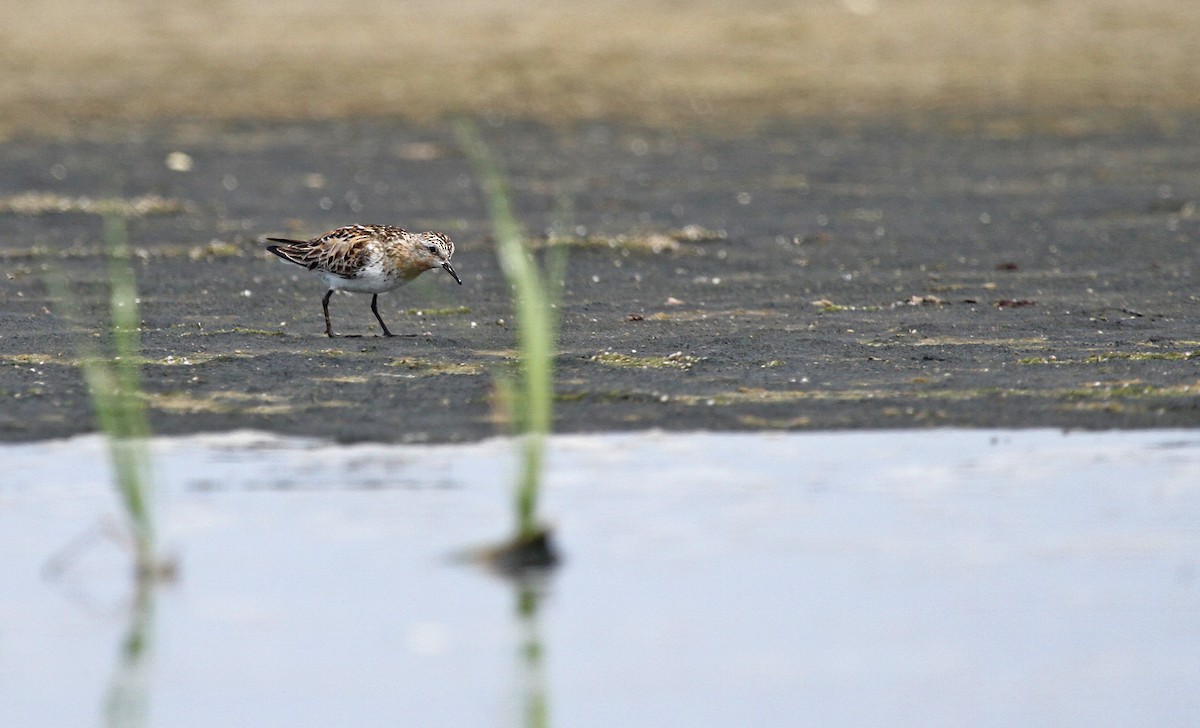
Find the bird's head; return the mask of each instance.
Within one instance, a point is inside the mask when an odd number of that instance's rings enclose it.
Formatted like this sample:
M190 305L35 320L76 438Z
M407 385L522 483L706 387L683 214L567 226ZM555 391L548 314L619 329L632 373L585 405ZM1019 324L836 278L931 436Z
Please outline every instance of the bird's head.
M461 280L450 263L454 250L454 243L448 236L440 232L428 231L419 234L416 239L418 259L422 261L428 268L440 267L444 269L462 286Z

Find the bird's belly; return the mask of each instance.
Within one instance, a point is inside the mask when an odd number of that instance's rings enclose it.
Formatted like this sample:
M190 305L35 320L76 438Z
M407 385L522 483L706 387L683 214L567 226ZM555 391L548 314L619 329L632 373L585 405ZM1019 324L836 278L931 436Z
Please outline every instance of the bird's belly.
M378 293L392 290L401 286L410 281L411 277L402 276L378 263L374 263L365 267L353 278L346 278L323 271L319 275L329 288L351 292Z

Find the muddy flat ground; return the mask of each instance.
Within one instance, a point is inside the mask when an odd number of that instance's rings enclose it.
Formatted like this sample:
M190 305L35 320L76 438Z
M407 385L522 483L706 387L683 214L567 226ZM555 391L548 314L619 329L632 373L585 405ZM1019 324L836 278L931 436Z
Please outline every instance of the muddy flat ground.
M1185 118L1170 127L1125 125L1112 132L990 134L894 121L862 125L797 122L740 138L590 123L564 130L520 122L485 126L486 137L508 166L517 209L539 243L551 236L569 250L558 362L559 428L566 431L655 427L674 429L885 427L940 425L1097 427L1191 425L1200 422L1200 295L1195 268L1200 119ZM141 298L145 386L156 432L184 432L245 427L354 439L462 439L494 433L493 376L513 362L515 335L507 290L494 254L483 204L468 163L445 128L384 121L155 125L118 138L0 145L4 280L0 280L0 434L9 439L65 435L93 427L77 364L78 338L105 330L107 271L98 206L131 205L129 228ZM362 338L324 337L318 280L264 252L261 236L315 233L355 220L447 231L458 243L454 261L464 285L437 271L380 299L391 329L417 337L379 339L366 295L340 294L330 304L336 331ZM47 290L46 272L62 271L85 311L75 326ZM171 155L188 154L190 172L169 170Z
M1120 3L1015 3L1002 12L978 3L905 3L903 14L867 0L738 13L720 4L701 4L677 34L653 34L680 11L651 2L643 23L599 23L586 12L563 17L432 13L425 38L405 36L365 82L351 72L378 60L351 42L353 29L388 27L396 10L374 6L344 23L310 8L282 14L271 32L239 6L221 35L216 5L198 2L168 16L140 3L102 2L82 19L52 1L39 16L14 18L0 63L0 97L8 102L0 159L0 440L59 437L95 429L79 366L81 346L105 344L108 275L101 214L114 211L126 218L141 302L144 389L156 433L254 428L348 440L437 441L473 439L505 430L494 381L514 364L516 330L479 188L448 119L473 118L508 172L517 210L536 245L567 250L557 374L557 429L567 432L631 429L799 429L949 426L1172 427L1200 425L1200 290L1195 262L1200 226L1200 121L1195 38L1176 30L1195 8L1163 0L1135 16ZM450 233L463 286L438 272L380 298L381 313L400 338L381 339L364 295L336 295L330 309L341 339L323 336L319 281L263 251L264 236L305 236L357 221ZM88 19L126 29L49 59L29 45ZM396 66L419 47L450 48L458 61L415 75ZM331 56L305 54L318 22L349 51ZM68 280L69 306L47 283ZM1105 54L1123 48L1136 55L1136 65ZM985 33L951 20L984 19ZM560 31L575 28L575 56Z

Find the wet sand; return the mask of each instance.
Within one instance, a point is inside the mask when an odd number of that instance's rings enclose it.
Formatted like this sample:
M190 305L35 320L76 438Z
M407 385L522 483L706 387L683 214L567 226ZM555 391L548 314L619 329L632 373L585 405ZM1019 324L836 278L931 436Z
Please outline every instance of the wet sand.
M1192 426L1200 423L1200 344L1195 251L1200 228L1200 117L1184 113L1152 119L1095 111L1051 123L1030 114L939 114L779 120L750 134L585 121L565 126L483 117L483 132L508 169L518 211L535 239L565 238L569 253L557 367L557 430L883 428L945 425L1084 428ZM126 206L141 298L146 396L155 432L178 433L251 428L348 440L465 441L505 430L493 396L496 373L513 367L516 332L478 188L447 124L368 118L344 121L212 121L97 122L63 139L24 135L0 144L0 363L0 440L65 436L95 428L77 363L80 336L99 342L107 280L98 209ZM462 288L441 272L381 297L380 309L393 331L417 336L380 339L365 295L338 295L330 304L336 331L362 337L329 339L322 334L319 281L265 252L263 236L310 234L360 220L442 230L455 238ZM73 324L45 287L47 270L65 273L85 314Z

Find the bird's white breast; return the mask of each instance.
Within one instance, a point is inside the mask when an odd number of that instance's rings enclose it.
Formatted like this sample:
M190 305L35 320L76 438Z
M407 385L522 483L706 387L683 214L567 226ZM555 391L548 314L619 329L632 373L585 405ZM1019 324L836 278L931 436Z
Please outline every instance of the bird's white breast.
M317 271L321 278L329 288L352 292L379 293L395 289L407 283L409 279L399 275L392 266L385 265L384 256L380 255L372 255L368 261L358 272L354 278L346 278L321 270Z

